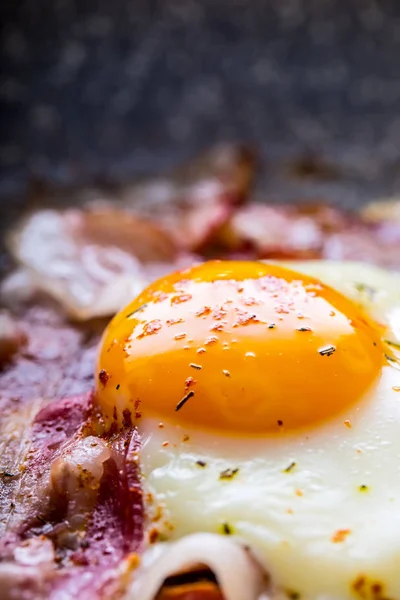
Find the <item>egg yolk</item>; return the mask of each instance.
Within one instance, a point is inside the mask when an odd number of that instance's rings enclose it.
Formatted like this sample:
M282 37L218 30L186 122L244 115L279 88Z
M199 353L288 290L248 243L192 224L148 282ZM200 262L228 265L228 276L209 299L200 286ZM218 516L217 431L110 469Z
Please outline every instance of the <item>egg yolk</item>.
M199 428L234 433L268 433L304 427L331 418L359 400L374 383L381 371L383 351L380 332L351 300L313 278L276 265L239 261L213 261L171 275L152 284L111 321L103 336L96 368L97 399L108 425L130 423L141 415Z

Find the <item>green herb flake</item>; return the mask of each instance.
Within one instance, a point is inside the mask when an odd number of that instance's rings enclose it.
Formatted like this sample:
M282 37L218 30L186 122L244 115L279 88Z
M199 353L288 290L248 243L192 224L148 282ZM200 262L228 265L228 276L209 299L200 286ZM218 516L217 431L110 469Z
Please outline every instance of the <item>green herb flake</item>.
M219 479L222 480L229 480L233 479L235 475L239 472L239 468L233 468L235 469L229 468L226 469L220 473Z
M284 469L284 472L287 473L292 472L296 466L297 463L293 461Z
M222 526L222 533L226 535L231 535L234 533L233 528L230 524L225 522Z

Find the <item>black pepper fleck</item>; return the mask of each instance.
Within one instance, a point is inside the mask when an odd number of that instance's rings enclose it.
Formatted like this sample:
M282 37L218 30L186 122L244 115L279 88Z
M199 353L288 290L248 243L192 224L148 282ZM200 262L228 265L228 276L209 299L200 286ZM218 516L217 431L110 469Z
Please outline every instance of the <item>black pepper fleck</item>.
M103 386L105 386L109 378L109 375L105 369L101 369L103 370L100 370L98 377Z

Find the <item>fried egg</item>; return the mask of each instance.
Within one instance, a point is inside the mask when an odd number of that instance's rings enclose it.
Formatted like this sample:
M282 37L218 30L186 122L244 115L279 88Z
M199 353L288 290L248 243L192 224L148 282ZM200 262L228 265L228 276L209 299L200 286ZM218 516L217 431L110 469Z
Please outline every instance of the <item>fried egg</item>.
M143 439L141 461L145 484L150 533L176 539L194 532L214 532L235 537L249 546L270 576L276 594L304 600L344 600L352 598L400 598L400 352L400 277L365 265L322 262L287 264L214 261L174 274L153 284L112 320L103 337L97 361L97 398L108 427L122 427L136 420Z

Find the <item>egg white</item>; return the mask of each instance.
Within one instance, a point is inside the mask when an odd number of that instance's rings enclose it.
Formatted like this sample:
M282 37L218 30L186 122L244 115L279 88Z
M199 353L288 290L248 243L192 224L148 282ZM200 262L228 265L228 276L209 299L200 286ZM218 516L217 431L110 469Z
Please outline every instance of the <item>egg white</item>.
M141 458L148 502L149 514L154 517L154 506L158 507L156 524L162 534L175 539L193 532L216 532L235 535L249 545L271 577L277 593L296 594L303 600L345 600L357 597L356 588L364 580L364 597L373 599L373 585L383 585L382 598L400 599L400 390L400 370L387 364L375 387L357 404L328 423L295 433L259 438L235 438L191 430L164 421L162 428L152 418L140 421L143 443ZM388 327L390 339L400 342L400 276L364 265L317 262L290 264L291 268L313 275L352 298ZM163 507L163 516L160 520L159 506Z

